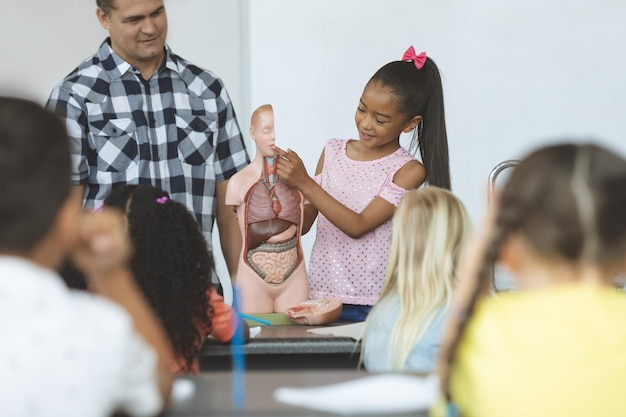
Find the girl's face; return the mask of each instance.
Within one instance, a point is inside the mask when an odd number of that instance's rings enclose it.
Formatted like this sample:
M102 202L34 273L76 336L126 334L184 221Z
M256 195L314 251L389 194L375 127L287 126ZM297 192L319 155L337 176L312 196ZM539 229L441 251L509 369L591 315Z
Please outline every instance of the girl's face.
M359 135L360 142L365 146L370 148L391 147L399 147L399 137L402 132L409 132L415 128L421 119L421 116L417 116L410 120L406 121L406 116L398 111L398 97L389 88L385 87L379 82L374 81L368 84L365 88L359 102L355 116L355 120Z

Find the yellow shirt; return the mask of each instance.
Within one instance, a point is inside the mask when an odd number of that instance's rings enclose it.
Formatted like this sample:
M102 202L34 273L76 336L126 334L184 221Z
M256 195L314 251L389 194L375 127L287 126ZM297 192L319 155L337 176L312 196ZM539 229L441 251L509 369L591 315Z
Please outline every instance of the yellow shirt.
M464 417L523 417L546 416L553 417L626 416L626 295L614 289L578 284L556 286L548 290L507 293L480 302L460 344L451 380L451 390L454 401Z

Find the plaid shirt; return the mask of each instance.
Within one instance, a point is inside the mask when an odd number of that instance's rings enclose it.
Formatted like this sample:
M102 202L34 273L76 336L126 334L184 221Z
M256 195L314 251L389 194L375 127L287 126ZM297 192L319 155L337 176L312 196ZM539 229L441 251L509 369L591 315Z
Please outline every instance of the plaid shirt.
M144 80L138 70L112 51L108 38L95 55L86 60L64 79L51 93L47 107L64 118L72 143L73 183L85 185L84 206L90 209L100 206L113 188L124 184L147 183L167 191L173 199L184 204L195 214L210 245L212 229L217 206L215 195L216 182L228 179L249 163L249 157L227 92L221 80L211 72L193 65L176 55L166 45L166 58L160 69L148 80Z

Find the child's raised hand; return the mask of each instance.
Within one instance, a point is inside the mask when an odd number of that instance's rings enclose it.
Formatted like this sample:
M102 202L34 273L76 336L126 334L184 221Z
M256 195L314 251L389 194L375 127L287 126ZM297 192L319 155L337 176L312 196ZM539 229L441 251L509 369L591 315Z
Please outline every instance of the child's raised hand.
M290 185L301 190L307 181L311 181L312 180L307 173L306 169L301 159L295 152L290 149L285 151L274 145L274 149L278 157L277 172L279 177L285 182Z
M81 214L78 233L78 241L72 253L73 259L77 267L81 269L86 275L87 279L91 282L118 270L127 268L128 263L132 253L132 247L125 229L124 217L121 213L113 209L104 208L101 212L95 213L85 212Z

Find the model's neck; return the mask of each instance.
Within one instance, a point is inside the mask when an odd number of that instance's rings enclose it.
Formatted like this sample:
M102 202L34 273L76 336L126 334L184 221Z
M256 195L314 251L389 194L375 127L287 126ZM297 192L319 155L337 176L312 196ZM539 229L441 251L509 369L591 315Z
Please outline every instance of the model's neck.
M263 167L263 181L267 184L275 184L278 180L276 157L264 157L263 162L264 160Z

